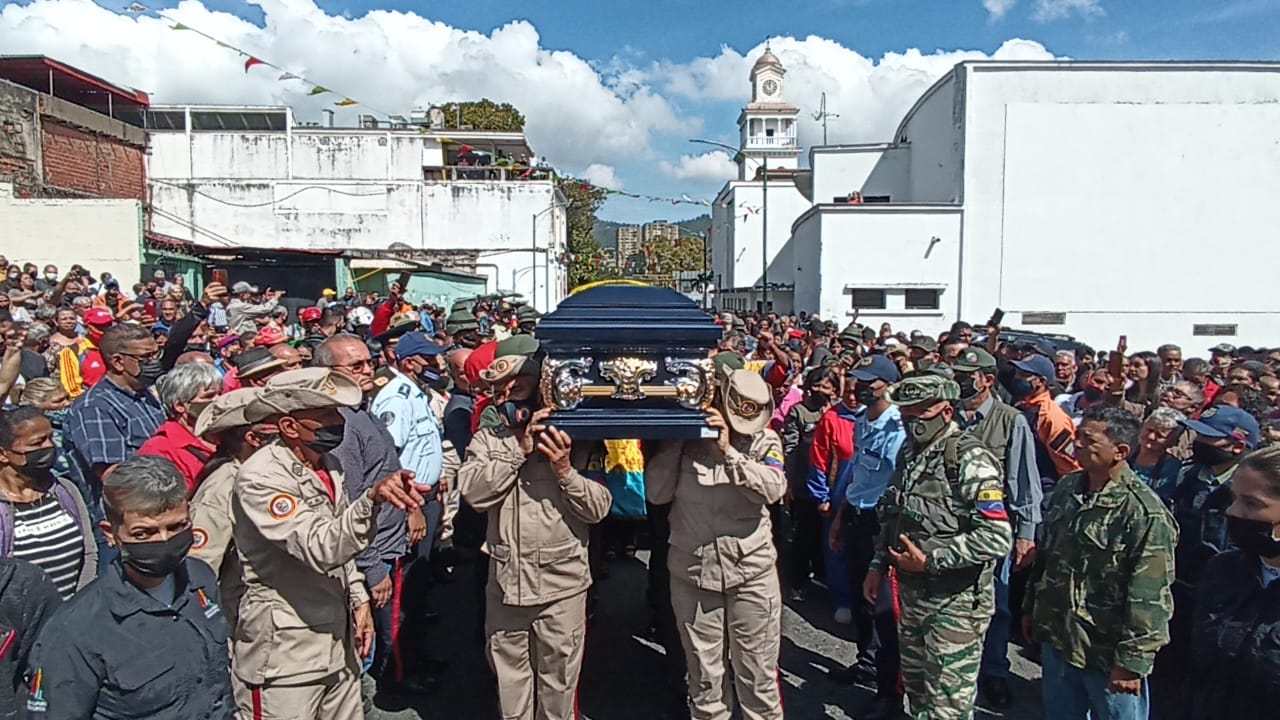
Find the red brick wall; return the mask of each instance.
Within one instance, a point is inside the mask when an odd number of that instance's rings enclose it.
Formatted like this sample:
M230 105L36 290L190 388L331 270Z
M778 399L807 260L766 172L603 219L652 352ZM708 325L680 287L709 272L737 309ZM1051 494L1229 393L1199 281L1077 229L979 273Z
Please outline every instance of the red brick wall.
M83 132L45 116L41 122L43 163L45 190L66 190L82 196L117 199L130 198L145 201L145 166L143 149L122 143L114 139Z

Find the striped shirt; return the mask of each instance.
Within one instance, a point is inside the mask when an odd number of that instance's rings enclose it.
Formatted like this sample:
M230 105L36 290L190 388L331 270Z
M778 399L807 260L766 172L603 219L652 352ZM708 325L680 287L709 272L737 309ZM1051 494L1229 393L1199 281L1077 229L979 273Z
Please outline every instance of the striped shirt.
M51 492L33 503L13 503L14 536L11 556L31 563L45 571L65 600L74 594L84 558L84 543L81 532L71 514L63 509Z

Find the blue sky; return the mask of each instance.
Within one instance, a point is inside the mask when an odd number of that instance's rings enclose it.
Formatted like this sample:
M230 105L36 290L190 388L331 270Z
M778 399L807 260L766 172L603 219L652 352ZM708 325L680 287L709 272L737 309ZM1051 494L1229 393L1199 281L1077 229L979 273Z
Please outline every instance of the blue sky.
M513 102L527 114L533 147L559 168L632 193L712 198L725 179L726 159L686 142L691 136L736 142L736 115L748 97L747 71L768 37L788 70L787 99L811 113L825 91L830 109L842 116L831 124L832 143L883 140L921 91L959 59L976 57L1114 59L1275 59L1280 53L1280 0L778 0L768 3L709 0L476 0L428 3L399 0L193 0L181 2L146 2L209 33L387 112L405 112L415 106L483 96ZM125 1L23 0L0 9L0 46L7 52L40 52L72 63L110 79L149 91L160 102L288 103L305 119L325 106L299 88L262 73L245 75L239 58L195 37L176 37L160 19L118 15ZM697 208L612 199L602 215L625 222L697 214ZM820 137L817 125L802 113L801 144L811 145Z

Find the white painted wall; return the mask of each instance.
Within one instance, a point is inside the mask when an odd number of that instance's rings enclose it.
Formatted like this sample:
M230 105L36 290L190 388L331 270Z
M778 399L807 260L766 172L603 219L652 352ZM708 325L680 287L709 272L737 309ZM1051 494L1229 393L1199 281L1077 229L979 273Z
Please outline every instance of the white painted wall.
M154 231L211 247L232 246L291 249L344 249L385 250L394 242L425 250L470 250L480 252L478 272L491 279L488 289L520 292L542 312L553 309L565 292L565 266L559 261L566 247L565 212L552 208L556 197L552 181L500 181L494 180L424 181L424 166L438 166L444 157L438 140L411 132L296 128L289 132L177 132L152 134L149 171Z
M108 271L126 287L141 279L142 204L135 200L45 199L17 199L12 196L12 186L4 183L0 188L0 248L11 263L31 262L41 267L52 262L64 274L74 263L86 267L97 276Z
M893 202L909 202L910 147L879 144L873 145L830 146L812 148L810 155L810 165L814 172L814 189L813 198L815 203L832 203L835 197L844 197L853 192L860 192L865 196L889 196Z
M1280 336L1280 315L1271 290L1280 249L1270 240L1280 223L1280 204L1273 198L1280 179L1280 66L1078 65L1062 68L967 65L963 316L970 321L985 319L996 305L1007 310L1010 325L1020 325L1022 311L1066 311L1066 325L1037 328L1070 334L1098 347L1111 347L1119 334L1128 334L1130 348L1152 348L1167 341L1182 344L1189 355L1202 354L1215 343L1274 345ZM1195 337L1192 323L1237 323L1236 337ZM914 132L912 153L921 151Z
M805 214L796 224L794 235L797 247L803 248L796 261L806 269L796 274L795 308L818 312L821 316L843 324L853 311L849 287L884 288L889 293L885 310L861 310L859 316L863 322L891 322L896 329L918 329L934 334L949 327L954 306L960 248L961 209L952 207L897 205L822 205ZM908 287L934 287L942 289L939 310L905 310L902 291Z
M927 92L908 114L894 141L910 143L909 166L909 190L901 201L915 203L960 203L963 197L962 190L964 138L964 124L963 65L957 68L957 75L947 76Z
M722 288L751 287L760 282L762 265L762 243L766 242L764 231L764 191L760 182L733 182L726 198L729 205L722 214L717 211L719 233L713 230L713 264L723 276ZM770 283L793 283L795 264L792 257L791 227L797 217L811 206L792 182L778 180L769 183L767 245Z

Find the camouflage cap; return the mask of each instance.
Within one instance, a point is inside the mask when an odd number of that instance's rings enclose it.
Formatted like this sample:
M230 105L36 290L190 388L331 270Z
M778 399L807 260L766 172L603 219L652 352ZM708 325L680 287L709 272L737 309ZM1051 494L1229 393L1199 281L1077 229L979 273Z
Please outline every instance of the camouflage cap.
M855 323L851 322L846 327L842 329L838 336L838 340L843 344L848 345L857 345L861 343L862 337L860 327Z
M502 382L524 374L538 375L539 365L534 358L540 348L540 343L530 335L514 335L496 343L495 358L480 374L481 379L491 384Z
M961 353L952 364L954 370L960 372L975 372L981 370L993 370L997 368L997 360L985 350L977 347L968 347Z
M712 358L713 365L716 377L722 380L727 379L730 374L736 370L740 370L745 368L745 358L741 355L735 352L729 351L722 351L715 354Z
M516 310L516 315L517 319L520 324L531 323L536 323L543 315L532 306L527 304L520 304Z
M885 393L885 399L892 404L902 406L958 400L960 395L960 389L955 381L938 374L927 373L909 377L891 386Z
M445 326L446 332L450 335L457 335L469 331L473 332L478 331L479 327L478 323L473 313L468 309L464 307L460 308L456 305L446 319Z

